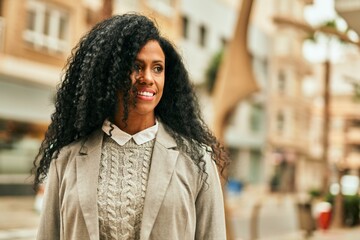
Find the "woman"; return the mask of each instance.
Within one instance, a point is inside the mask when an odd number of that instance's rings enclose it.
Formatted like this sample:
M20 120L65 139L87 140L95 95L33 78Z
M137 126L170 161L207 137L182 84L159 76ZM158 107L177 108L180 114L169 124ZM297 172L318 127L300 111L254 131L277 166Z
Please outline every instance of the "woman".
M211 239L218 240L225 239L225 222L221 188L216 168L223 169L227 163L227 158L223 149L201 119L198 105L185 68L179 55L169 41L162 37L153 22L144 16L135 14L126 14L108 19L95 26L80 42L69 60L63 81L58 91L55 105L56 109L35 163L35 187L47 178L43 210L37 239L151 239L155 240L168 239Z

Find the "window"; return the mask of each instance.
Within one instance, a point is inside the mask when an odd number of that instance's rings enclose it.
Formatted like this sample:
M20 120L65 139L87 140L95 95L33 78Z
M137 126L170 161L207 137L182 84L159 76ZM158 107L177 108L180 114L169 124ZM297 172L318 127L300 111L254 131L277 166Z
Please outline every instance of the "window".
M277 115L277 121L276 119L277 126L277 130L279 133L283 132L285 125L285 118L283 113L281 112L280 111Z
M169 17L173 17L175 13L175 11L174 7L175 3L174 0L148 0L149 7L165 16Z
M352 126L358 128L360 127L360 120L358 119L353 119L353 121L352 119L350 123L351 125Z
M185 16L183 16L182 19L182 34L184 39L188 39L189 35L188 30L189 32L189 19Z
M27 21L26 29L23 36L25 41L32 45L37 49L46 49L50 51L57 52L66 52L68 45L69 17L67 12L53 5L34 0L29 0L28 4L26 21Z
M207 46L206 45L207 31L207 30L205 26L203 25L202 24L199 28L199 45L203 47Z
M253 183L259 183L261 179L261 170L262 168L261 163L261 159L262 155L260 151L261 150L255 149L251 150L250 151L250 173L248 176L250 182Z
M279 72L278 79L278 91L282 93L284 93L286 89L286 76L284 72L285 71L280 70Z
M255 103L251 105L250 120L250 129L254 132L258 132L260 131L262 126L261 127L262 122L263 108L259 103Z

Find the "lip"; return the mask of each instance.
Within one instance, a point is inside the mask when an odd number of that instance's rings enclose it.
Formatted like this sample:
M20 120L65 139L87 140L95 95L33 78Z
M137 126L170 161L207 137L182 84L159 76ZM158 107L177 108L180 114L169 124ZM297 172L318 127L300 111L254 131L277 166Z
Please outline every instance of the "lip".
M136 94L136 98L142 100L147 101L151 101L155 98L156 94L156 91L155 90L146 88L141 88L143 89L138 89Z

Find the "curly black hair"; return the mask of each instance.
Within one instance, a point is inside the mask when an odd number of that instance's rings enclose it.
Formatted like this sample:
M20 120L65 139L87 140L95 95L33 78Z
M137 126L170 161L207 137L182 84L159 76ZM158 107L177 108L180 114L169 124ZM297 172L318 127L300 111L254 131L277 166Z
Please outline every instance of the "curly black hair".
M35 189L46 177L51 161L56 158L61 148L73 142L87 137L95 130L100 128L106 119L114 120L119 102L123 105L124 113L123 122L128 119L128 106L132 84L130 77L138 53L149 40L154 40L158 42L165 55L165 82L163 95L155 110L155 115L164 125L167 131L173 136L181 151L189 155L201 172L205 173L204 149L210 153L213 160L222 172L228 163L228 156L223 147L212 134L203 120L195 93L187 72L180 56L173 45L161 35L154 22L145 16L134 13L114 16L99 23L83 37L73 51L67 62L62 82L58 88L55 104L55 111L51 117L51 121L34 163L33 171L35 175L34 184ZM122 101L117 98L121 91Z

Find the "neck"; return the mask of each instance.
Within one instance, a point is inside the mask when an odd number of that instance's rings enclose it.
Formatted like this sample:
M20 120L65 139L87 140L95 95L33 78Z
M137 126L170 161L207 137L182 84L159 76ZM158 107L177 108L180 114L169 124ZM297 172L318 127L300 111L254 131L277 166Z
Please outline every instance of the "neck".
M138 117L133 117L129 116L125 124L122 120L122 116L117 116L115 119L115 125L121 129L123 131L131 135L133 135L143 130L155 125L155 116L153 115L154 116Z

